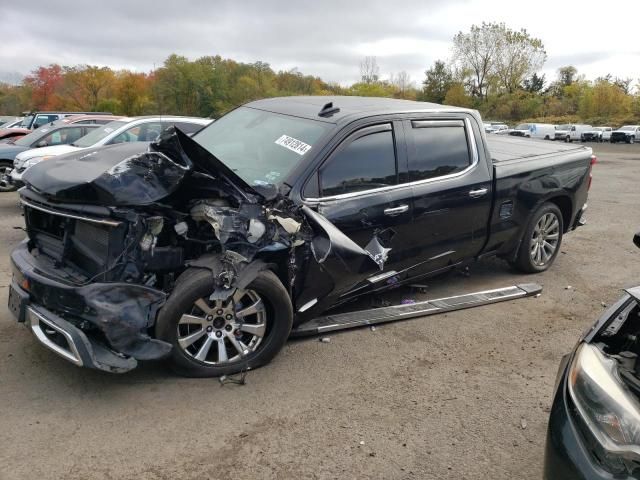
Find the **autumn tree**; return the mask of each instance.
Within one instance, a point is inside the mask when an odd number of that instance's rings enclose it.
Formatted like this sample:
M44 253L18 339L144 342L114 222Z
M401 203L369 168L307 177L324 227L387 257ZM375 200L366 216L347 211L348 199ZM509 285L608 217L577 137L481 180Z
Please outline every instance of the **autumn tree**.
M499 46L503 33L503 29L500 24L482 22L481 26L473 25L468 33L460 32L453 37L453 58L460 70L471 72L472 80L472 87L474 95L480 98L486 98L488 85L490 76L495 73L496 61L499 51Z
M546 54L543 43L540 39L533 37L524 29L516 31L509 28L503 23L483 23L479 26L473 25L468 33L460 32L453 37L453 58L460 70L472 72L472 91L475 96L486 100L488 90L490 85L494 85L501 91L512 93L520 88L525 78L540 69L546 60Z
M503 24L498 24L497 52L493 69L501 87L508 93L512 93L519 89L526 77L533 74L543 66L547 56L542 40L533 37L524 29L514 31L508 28Z
M153 112L147 110L154 105L152 101L151 80L151 76L144 73L137 73L124 70L117 73L114 91L115 98L118 102L119 106L118 112L130 116L135 116Z
M473 100L471 96L466 92L464 85L460 82L454 82L449 88L446 93L444 100L444 104L449 105L462 107L469 108L473 106Z
M107 67L103 67L84 65L75 67L65 68L64 81L64 87L65 97L71 101L71 107L84 111L97 111L100 103L109 96L109 89L115 85L115 75L114 71Z
M40 110L53 110L61 108L62 100L59 94L64 78L63 68L60 65L52 64L47 67L40 67L25 78L24 83L30 90L31 94L31 105L33 109Z

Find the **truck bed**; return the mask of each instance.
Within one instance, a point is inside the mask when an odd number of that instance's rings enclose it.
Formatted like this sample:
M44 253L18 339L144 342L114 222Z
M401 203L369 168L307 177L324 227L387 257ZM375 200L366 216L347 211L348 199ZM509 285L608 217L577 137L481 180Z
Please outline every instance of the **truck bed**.
M566 157L566 154L584 152L588 148L579 143L567 143L555 141L531 139L518 138L507 135L488 134L486 137L488 147L494 164L514 160L529 159L559 155Z

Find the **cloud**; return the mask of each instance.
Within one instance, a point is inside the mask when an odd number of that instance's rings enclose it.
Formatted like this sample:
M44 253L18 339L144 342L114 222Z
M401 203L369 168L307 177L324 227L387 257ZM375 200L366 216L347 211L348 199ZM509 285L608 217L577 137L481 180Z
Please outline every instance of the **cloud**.
M607 19L607 10L599 13L599 29L585 28L594 18L580 19L583 9L574 9L571 18L553 15L553 2L542 0L523 9L514 9L512 3L500 0L489 3L479 0L407 0L395 3L384 0L337 1L275 0L267 2L255 0L237 1L173 0L112 0L108 2L79 2L72 0L32 0L3 4L3 46L0 50L0 70L28 72L37 66L57 63L65 65L92 64L146 71L161 64L171 52L193 58L216 54L243 62L266 61L276 70L297 67L302 73L320 76L325 80L346 83L358 81L360 59L368 55L377 56L383 78L405 69L418 84L422 80L424 72L436 59L449 57L452 35L482 21L503 21L513 28L524 27L545 42L549 56L545 71L552 72L564 64L574 64L581 71L597 73L598 68L619 67L621 76L639 76L640 72L633 72L640 54L631 52L620 65L602 61L615 53L628 34L630 45L635 45L633 21L623 18Z

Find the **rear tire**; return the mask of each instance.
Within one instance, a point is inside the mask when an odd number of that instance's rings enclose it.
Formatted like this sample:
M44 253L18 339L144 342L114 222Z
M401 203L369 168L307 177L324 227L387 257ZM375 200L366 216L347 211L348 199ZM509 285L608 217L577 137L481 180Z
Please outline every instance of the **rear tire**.
M238 373L244 370L255 369L271 361L286 343L293 323L293 310L287 291L274 273L267 270L261 271L244 291L239 290L225 301L212 301L208 299L214 290L211 270L191 268L185 271L179 278L172 293L159 313L156 329L157 337L173 345L170 360L172 370L181 375L191 377L213 377Z
M555 204L548 202L538 208L532 216L525 230L515 261L510 264L523 273L538 273L547 270L553 263L560 249L563 235L563 219L561 211Z
M0 163L0 178L5 175L7 171L13 169L13 162L5 160L1 160ZM5 186L0 185L0 192L11 192L16 190L17 188L16 186L9 184Z

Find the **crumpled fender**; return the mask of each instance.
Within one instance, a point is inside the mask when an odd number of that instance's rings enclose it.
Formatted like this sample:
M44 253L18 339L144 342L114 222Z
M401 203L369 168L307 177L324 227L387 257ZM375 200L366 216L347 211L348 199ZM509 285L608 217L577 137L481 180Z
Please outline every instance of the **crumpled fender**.
M166 299L166 293L151 288L139 285L116 283L98 283L88 285L78 289L77 293L81 295L92 311L86 318L103 332L111 347L116 351L139 360L149 360L162 358L170 353L172 347L169 343L151 338L146 331L154 324L158 310L164 303Z

